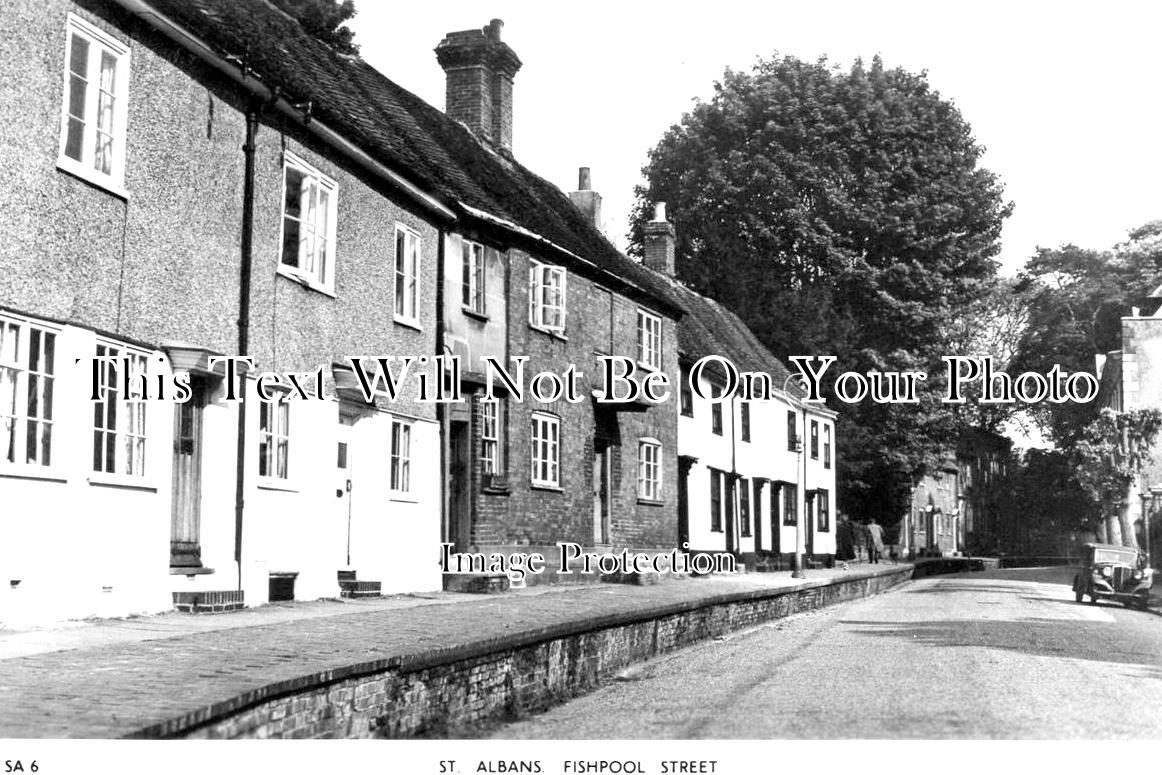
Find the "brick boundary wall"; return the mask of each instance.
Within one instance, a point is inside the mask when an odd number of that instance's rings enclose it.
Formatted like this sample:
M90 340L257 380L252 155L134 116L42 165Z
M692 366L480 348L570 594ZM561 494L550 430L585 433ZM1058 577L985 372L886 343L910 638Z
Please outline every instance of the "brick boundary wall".
M797 613L877 594L913 577L913 564L879 569L857 577L811 583L791 589L774 589L725 594L642 611L626 612L581 622L570 622L445 649L437 649L344 667L272 684L132 733L129 738L394 738L451 736L481 722L509 720L552 706L599 687L604 677L629 665L726 633Z

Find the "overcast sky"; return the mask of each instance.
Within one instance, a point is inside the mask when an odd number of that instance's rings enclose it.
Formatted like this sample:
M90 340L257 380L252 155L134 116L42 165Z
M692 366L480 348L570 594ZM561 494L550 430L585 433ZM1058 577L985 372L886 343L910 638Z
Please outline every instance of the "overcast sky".
M708 98L725 68L749 69L756 59L777 52L812 60L822 55L842 64L880 54L887 65L928 72L930 84L958 106L987 152L983 164L1001 177L1016 208L1005 229L1002 262L1008 272L1017 269L1038 245L1077 244L1101 249L1122 240L1129 229L1162 216L1162 44L1162 3L1098 2L806 2L567 2L434 0L424 3L357 0L358 16L353 24L363 57L387 76L439 108L444 108L444 77L431 51L447 31L482 27L493 17L505 21L503 37L525 64L515 80L514 151L521 162L567 191L576 189L578 166L592 167L594 188L604 197L603 218L607 234L622 247L633 193L648 151L698 98Z

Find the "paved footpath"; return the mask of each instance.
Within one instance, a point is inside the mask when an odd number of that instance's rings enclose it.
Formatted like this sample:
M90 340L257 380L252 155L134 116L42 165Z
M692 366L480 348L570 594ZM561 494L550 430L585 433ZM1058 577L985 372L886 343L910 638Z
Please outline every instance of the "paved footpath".
M168 614L118 620L90 621L21 632L0 630L0 738L51 737L115 738L276 682L359 663L468 644L577 621L650 610L735 593L799 585L786 572L668 580L652 586L598 584L573 587L540 587L489 596L443 593L364 600L335 600L270 605L235 613L211 615ZM856 564L849 570L808 570L806 583L815 584L887 567Z

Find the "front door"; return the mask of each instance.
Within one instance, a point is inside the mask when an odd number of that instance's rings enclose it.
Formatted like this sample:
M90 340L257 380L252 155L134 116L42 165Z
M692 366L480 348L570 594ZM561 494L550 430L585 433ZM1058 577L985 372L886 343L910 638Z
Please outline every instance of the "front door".
M203 434L203 414L207 393L205 381L193 376L190 383L191 397L187 402L175 405L175 423L173 441L172 497L171 520L171 567L198 568L202 566L200 548L201 465Z
M335 489L335 515L345 526L345 546L344 567L351 568L352 516L352 458L351 425L339 424L337 434Z
M449 444L450 448L449 483L449 539L457 552L467 552L471 538L470 493L471 482L469 422L453 421L450 425Z
M816 493L812 492L807 492L805 500L804 529L805 537L805 555L808 559L813 556L814 552L815 516L815 505Z
M595 544L604 545L610 543L611 523L610 483L611 477L611 464L610 445L605 441L596 438L594 446L592 481L593 513L593 539Z

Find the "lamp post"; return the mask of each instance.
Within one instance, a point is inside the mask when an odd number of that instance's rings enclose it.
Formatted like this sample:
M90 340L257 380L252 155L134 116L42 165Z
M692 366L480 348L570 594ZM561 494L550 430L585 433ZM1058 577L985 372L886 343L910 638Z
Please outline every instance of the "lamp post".
M802 413L802 434L796 434L795 445L795 450L797 457L796 467L798 471L800 459L802 462L802 490L804 506L806 503L806 472L807 462L804 454L804 440L807 430L807 420L806 403L800 402ZM805 507L803 513L797 516L795 523L795 549L791 577L798 579L804 578L802 549L803 545L802 523L806 515ZM797 379L797 375L789 374L783 385L783 392L787 397L789 402L794 405L787 388L792 379Z

